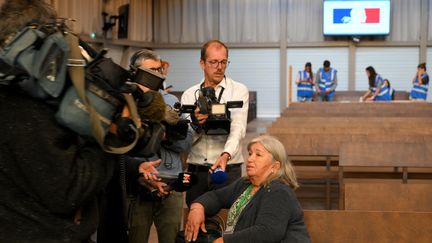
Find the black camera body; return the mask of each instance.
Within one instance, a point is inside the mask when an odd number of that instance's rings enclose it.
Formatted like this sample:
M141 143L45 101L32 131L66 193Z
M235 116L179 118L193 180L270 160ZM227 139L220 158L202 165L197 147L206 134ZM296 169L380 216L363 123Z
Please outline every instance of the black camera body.
M163 123L166 129L166 131L165 131L168 142L173 142L186 139L188 133L189 125L189 120L181 117L182 112L179 109L180 105L179 101L174 104L173 110L177 112L179 118L177 122L175 124L171 124L167 122Z
M201 88L199 96L196 102L196 106L200 109L200 113L209 115L206 121L203 125L202 128L207 135L228 135L230 132L231 119L230 108L239 108L243 107L243 101L230 101L226 103L220 103L216 97L214 88L210 87L204 87L206 88Z

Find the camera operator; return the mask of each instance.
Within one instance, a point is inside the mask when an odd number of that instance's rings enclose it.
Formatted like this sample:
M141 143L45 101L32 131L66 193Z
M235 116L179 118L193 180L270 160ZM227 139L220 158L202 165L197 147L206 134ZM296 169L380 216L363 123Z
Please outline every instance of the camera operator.
M29 78L30 74L14 73L14 67L4 71L4 64L0 63L0 121L2 125L0 129L0 242L71 242L76 243L87 242L99 225L104 206L99 203L103 193L109 189L111 182L115 183L117 188L121 188L118 178L113 177L118 171L118 163L113 155L104 152L94 139L80 136L71 130L59 125L55 117L61 97L44 99L32 97L29 93L37 90L40 80L35 79L34 90L25 90L19 85ZM0 54L22 28L31 23L51 24L56 22L56 13L52 6L41 0L10 0L3 3L0 12ZM156 172L153 166L158 162L136 164L135 170L148 179L155 179L151 172ZM104 214L122 214L122 208L115 208L116 212L110 211ZM29 61L33 66L40 60L36 58ZM114 199L121 199L122 194L116 193ZM112 237L110 242L121 242ZM41 37L39 44L44 41Z
M129 236L129 242L136 243L148 242L151 226L154 221L157 231L159 243L171 243L175 241L176 235L180 228L182 213L183 198L181 192L171 191L167 191L167 183L163 181L149 181L142 178L131 187L138 187L134 204L132 208L131 225ZM161 176L163 172L162 167L175 169L176 167L182 171L182 162L180 156L181 152L186 152L190 149L192 141L192 131L186 124L187 132L186 138L177 140L170 140L167 133L165 134L160 147L160 153L161 163L158 168ZM130 64L132 70L144 69L149 69L157 72L161 74L166 74L167 70L163 70L162 63L160 57L155 51L144 49L137 52L131 57ZM172 108L178 100L175 96L159 89L157 95L161 94L165 103ZM138 80L137 84L140 88L147 89ZM153 157L158 155L154 153ZM153 159L151 158L142 158L145 159Z
M244 161L242 153L242 140L245 136L247 121L249 92L246 86L224 75L229 63L228 58L228 48L224 43L218 40L211 40L204 44L201 49L200 65L204 73L204 79L199 83L186 90L183 94L181 100L182 105L194 105L197 101L197 93L204 88L210 87L214 88L216 98L219 103L226 103L230 101L243 101L243 107L230 110L231 116L230 133L227 135L208 135L203 132L200 126L204 125L209 117L209 114L201 114L198 105L192 117L193 125L196 132L194 134L194 142L187 160L188 164L188 171L198 174L198 183L191 190L187 191L186 198L186 202L189 207L193 200L207 191L223 187L241 176L241 166ZM208 175L218 169L224 171L228 174L228 180L222 183L214 183Z

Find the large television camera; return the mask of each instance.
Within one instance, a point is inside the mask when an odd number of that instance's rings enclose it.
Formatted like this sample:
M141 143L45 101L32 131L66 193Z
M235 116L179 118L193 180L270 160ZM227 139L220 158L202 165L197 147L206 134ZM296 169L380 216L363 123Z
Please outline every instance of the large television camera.
M200 109L200 113L209 115L206 121L202 126L202 128L207 135L227 135L230 133L231 117L230 108L243 108L243 101L229 101L226 103L220 103L216 97L214 88L210 87L200 88L200 93L198 98L196 102L196 106Z
M145 131L139 141L137 147L131 152L136 152L136 156L150 157L156 154L160 156L160 146L169 145L177 141L186 139L189 127L189 120L181 118L181 112L179 103L173 104L167 104L164 100L163 96L159 91L165 78L163 75L151 69L142 68L132 69L130 86L135 87L130 91L135 99L140 117L142 122L142 126ZM140 84L150 89L150 91L144 92L134 84Z

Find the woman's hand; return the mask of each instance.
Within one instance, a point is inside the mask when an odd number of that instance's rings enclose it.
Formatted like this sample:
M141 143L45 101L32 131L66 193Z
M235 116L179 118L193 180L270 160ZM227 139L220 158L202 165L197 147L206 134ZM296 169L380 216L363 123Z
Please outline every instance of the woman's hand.
M188 218L185 229L185 237L187 241L195 241L197 238L200 228L203 232L207 232L205 228L205 220L204 207L199 203L193 203L190 208L189 215L188 213Z

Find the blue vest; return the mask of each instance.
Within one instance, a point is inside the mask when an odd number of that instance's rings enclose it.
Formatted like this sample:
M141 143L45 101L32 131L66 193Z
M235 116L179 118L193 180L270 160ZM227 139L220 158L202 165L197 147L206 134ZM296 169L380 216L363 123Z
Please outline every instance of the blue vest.
M391 97L392 101L394 98L395 90L393 88L389 88L390 99Z
M321 93L325 93L326 90L331 88L333 85L333 81L336 74L337 70L330 68L328 72L325 72L323 67L319 69L320 80L318 84L320 89ZM334 90L328 94L329 97L334 96Z
M421 84L420 86L419 81L417 76L413 82L413 87L410 96L412 97L410 98L426 100L428 91L428 84ZM428 77L428 74L423 72L422 79L423 80Z
M374 100L379 101L390 101L391 99L390 89L385 84L385 83L382 78L378 73L375 78L375 83L373 87L370 87L371 92L374 94L376 91L377 86L379 82L381 82L380 93L376 96Z
M297 96L300 97L309 97L307 98L313 97L313 85L310 83L305 83L301 82L297 84ZM303 70L304 71L299 71L299 79L302 80L310 80L310 74Z

